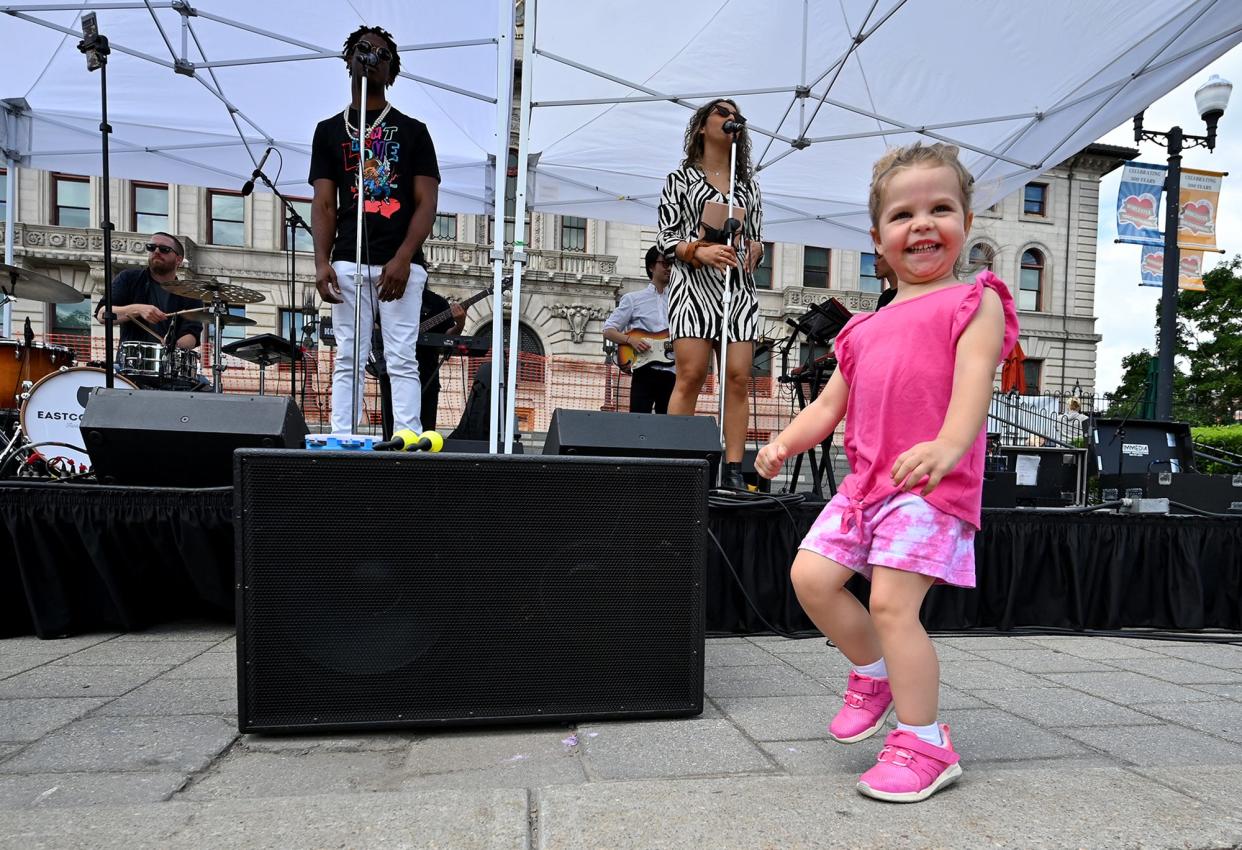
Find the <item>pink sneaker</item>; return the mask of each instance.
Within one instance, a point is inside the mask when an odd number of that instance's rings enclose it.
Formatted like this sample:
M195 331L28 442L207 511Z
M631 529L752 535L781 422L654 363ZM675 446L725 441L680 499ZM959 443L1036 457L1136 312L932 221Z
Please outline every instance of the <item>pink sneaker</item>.
M857 788L862 794L876 799L893 802L915 802L924 800L961 776L960 757L952 747L948 724L941 724L941 732L945 742L942 748L926 742L913 733L899 729L891 732L877 758L877 764L865 772L860 778Z
M829 733L837 741L843 743L854 743L872 736L883 726L892 710L892 695L887 679L872 678L850 670L847 687L844 696L844 704L829 725Z

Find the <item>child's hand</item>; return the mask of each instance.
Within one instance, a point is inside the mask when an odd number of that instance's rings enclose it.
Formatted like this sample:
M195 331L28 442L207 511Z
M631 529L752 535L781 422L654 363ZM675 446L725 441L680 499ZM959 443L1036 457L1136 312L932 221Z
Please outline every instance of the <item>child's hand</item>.
M892 482L903 491L909 491L921 484L925 484L919 494L926 496L933 492L945 475L953 469L965 452L941 438L916 444L896 458L891 474Z
M756 455L755 464L756 472L765 479L772 479L777 475L789 453L788 448L782 443L774 441L762 447Z

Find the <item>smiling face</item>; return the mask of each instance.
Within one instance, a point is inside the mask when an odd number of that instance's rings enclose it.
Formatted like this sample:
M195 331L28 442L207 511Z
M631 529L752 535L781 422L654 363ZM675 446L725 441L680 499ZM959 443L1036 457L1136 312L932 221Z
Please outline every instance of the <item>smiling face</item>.
M929 166L916 165L898 169L887 177L882 190L878 220L871 232L876 248L892 268L901 284L930 284L953 279L954 267L971 226L973 215L965 207L959 178L952 168L941 165Z

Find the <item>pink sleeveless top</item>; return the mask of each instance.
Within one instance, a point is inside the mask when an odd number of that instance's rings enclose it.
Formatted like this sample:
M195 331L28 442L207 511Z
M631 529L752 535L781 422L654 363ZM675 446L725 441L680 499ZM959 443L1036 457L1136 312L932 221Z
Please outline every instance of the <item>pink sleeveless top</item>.
M851 471L838 488L859 510L882 501L898 491L890 477L895 458L914 445L935 439L944 422L952 393L957 341L981 304L985 286L1000 295L1006 321L1001 361L1013 347L1018 335L1017 315L1007 286L988 270L979 273L975 283L952 286L887 306L878 312L853 317L835 339L835 350L840 370L850 388L846 410L845 449ZM937 508L979 527L980 523L986 424L968 451L925 500Z

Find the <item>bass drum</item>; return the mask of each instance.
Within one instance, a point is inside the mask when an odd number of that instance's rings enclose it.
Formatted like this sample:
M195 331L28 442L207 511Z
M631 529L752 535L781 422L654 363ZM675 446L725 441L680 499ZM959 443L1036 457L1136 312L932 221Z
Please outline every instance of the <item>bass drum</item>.
M81 446L83 442L79 424L92 390L106 386L106 371L100 368L78 367L50 374L38 381L32 388L21 409L20 424L25 438L51 463L62 465L74 464L80 472L92 466L89 456ZM136 383L117 373L113 385L119 388L138 389Z

